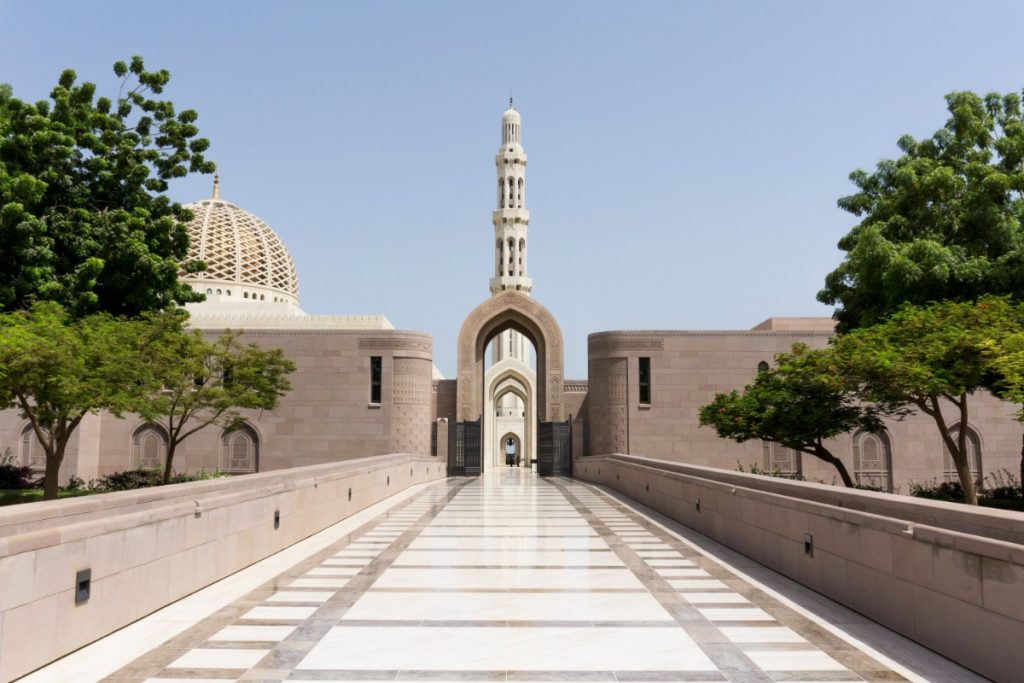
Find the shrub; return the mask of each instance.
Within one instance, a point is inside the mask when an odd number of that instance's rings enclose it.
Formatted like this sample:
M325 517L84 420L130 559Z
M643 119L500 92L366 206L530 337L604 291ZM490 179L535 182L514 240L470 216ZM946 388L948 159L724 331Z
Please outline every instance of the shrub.
M163 473L159 470L134 469L110 474L95 480L90 481L90 488L99 491L122 491L163 485ZM229 475L218 471L207 472L203 469L195 473L174 473L168 483L172 484L211 479Z
M8 447L0 455L0 489L23 489L30 488L33 483L33 473L29 467L17 464L17 460L15 455L12 450Z
M746 470L741 462L737 462L736 471L765 476L801 481L806 481L805 477L801 474L797 473L785 473L779 470L768 471L763 469L756 463L751 463Z
M1015 499L1024 497L1024 490L1018 477L1007 469L1003 468L987 475L984 480L984 485L985 493L989 498L999 500Z
M959 482L938 482L934 479L929 481L921 483L913 481L909 483L909 491L911 496L937 500L954 501L962 501L964 498L963 490Z

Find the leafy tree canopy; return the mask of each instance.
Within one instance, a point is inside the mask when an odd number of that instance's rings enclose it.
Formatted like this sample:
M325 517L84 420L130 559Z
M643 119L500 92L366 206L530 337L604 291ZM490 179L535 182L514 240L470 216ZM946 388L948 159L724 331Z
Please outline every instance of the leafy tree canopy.
M153 339L147 346L146 390L132 409L147 419L162 425L169 435L168 453L165 465L164 484L170 480L174 455L178 444L210 424L230 429L243 420L239 409L273 409L291 388L288 376L296 367L279 349L264 350L255 344L243 344L236 332L228 332L209 342L199 330L182 330L184 319L174 310L148 317Z
M188 211L164 196L169 181L192 172L211 173L215 165L203 157L210 143L198 135L195 110L177 111L170 101L159 98L171 76L166 70L147 71L141 57L133 57L129 63L116 62L113 73L123 81L116 97L97 96L97 86L88 82L77 84L75 71L64 70L48 100L30 104L15 98L8 86L0 89L0 311L16 310L33 301L48 300L62 304L75 318L99 311L128 316L202 298L178 281L179 269L198 270L203 264L185 262L189 242L183 222L191 218Z
M905 305L883 323L855 330L836 339L834 345L839 370L848 380L859 385L858 392L864 400L916 408L933 419L943 442L953 458L967 502L977 504L976 487L967 462L967 430L961 429L958 436L952 429L954 421L968 426L970 397L977 390L993 387L999 379L998 369L990 360L991 349L1000 346L1009 336L1024 332L1024 310L1007 298L989 296L974 302L944 302L924 307Z
M857 398L856 385L850 384L839 371L831 349L813 350L802 344L794 344L791 353L778 354L776 367L759 372L753 383L746 386L744 390L718 394L712 402L702 407L700 413L700 424L713 427L720 437L742 442L752 439L771 441L816 457L834 466L846 486L851 488L854 484L843 462L831 453L824 441L839 434L859 429L875 432L882 428L881 415L897 413L887 404L863 404Z
M137 323L116 319L108 314L93 314L73 321L55 302L39 302L30 309L0 315L0 409L14 408L29 422L46 456L44 498L51 499L57 496L58 474L68 441L86 414L104 409L118 416L131 408L138 397L146 341Z
M945 96L950 117L943 128L927 139L916 140L908 134L899 139L901 158L881 161L872 174L859 169L849 176L859 191L838 201L839 207L862 219L838 244L847 254L840 266L827 276L824 289L817 294L820 301L835 306L840 332L877 323L906 303L921 305L940 300L972 301L986 294L1024 295L1024 128L1020 95L990 93L983 98L967 90Z

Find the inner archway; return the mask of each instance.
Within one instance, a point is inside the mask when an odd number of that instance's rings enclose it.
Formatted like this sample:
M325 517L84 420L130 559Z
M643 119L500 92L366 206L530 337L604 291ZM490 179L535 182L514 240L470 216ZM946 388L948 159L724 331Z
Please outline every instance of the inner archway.
M484 421L482 434L483 460L488 466L504 466L504 454L501 435L511 432L517 435L520 445L521 465L528 467L536 456L536 377L533 371L512 359L506 359L488 368L485 374L484 401L484 412L487 417ZM511 403L522 410L522 414L512 415L505 414L508 402L502 400L508 396L519 400Z
M519 435L513 432L506 432L498 441L505 466L512 467L521 466L524 457L521 442Z

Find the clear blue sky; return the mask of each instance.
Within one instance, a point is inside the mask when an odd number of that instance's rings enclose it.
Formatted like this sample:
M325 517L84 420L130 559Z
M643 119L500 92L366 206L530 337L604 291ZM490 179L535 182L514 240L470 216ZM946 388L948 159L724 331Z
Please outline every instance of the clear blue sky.
M138 53L174 75L166 95L181 107L196 108L222 178L222 195L265 219L285 240L298 266L303 309L313 313L384 313L399 327L433 334L436 363L448 377L454 375L456 334L465 315L486 296L492 269L493 156L499 143L500 117L511 89L522 117L531 225L530 267L535 296L557 315L566 338L567 377L586 377L586 334L609 329L745 329L772 315L830 315L814 298L826 275L841 259L835 244L855 220L835 207L837 198L851 191L847 173L894 154L900 134L928 135L945 121L943 94L954 89L1014 91L1024 86L1024 4L1009 2L647 2L633 3L571 2L58 2L0 0L0 77L23 99L45 98L62 68L70 67L108 93L117 91L110 64ZM210 179L196 176L176 183L171 194L182 202L209 196Z

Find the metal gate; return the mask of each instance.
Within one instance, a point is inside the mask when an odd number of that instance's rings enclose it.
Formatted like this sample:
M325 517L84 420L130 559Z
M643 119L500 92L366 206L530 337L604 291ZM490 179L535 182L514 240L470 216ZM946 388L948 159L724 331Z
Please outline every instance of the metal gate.
M537 472L541 476L564 475L571 476L572 459L571 454L571 419L564 422L540 422L538 432L538 449Z
M475 476L481 474L482 467L481 438L481 419L476 421L456 422L449 431L448 476Z

